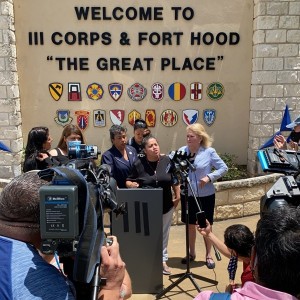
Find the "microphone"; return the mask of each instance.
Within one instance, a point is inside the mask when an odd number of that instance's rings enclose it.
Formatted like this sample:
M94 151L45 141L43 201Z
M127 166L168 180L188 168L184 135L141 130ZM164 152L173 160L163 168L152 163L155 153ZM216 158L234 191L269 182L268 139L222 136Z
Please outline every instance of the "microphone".
M215 254L217 261L221 261L222 259L220 253L217 248L213 245L213 246L215 253Z

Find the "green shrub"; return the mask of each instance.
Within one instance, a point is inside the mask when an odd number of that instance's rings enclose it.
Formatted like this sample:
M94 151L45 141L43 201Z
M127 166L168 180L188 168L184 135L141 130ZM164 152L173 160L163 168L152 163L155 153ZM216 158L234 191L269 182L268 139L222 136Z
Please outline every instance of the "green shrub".
M236 162L237 156L232 154L224 153L226 154L219 154L219 155L228 167L228 172L219 180L224 181L226 181L242 179L248 178L247 170L246 166L241 165L237 165Z

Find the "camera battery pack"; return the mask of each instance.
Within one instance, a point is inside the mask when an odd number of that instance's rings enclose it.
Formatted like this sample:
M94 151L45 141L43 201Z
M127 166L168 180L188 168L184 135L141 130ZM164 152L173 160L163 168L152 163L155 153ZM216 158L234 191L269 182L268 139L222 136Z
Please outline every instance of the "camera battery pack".
M73 239L77 237L79 233L79 229L78 222L79 218L78 213L78 187L74 185L50 185L41 187L39 191L40 199L40 219L41 239Z

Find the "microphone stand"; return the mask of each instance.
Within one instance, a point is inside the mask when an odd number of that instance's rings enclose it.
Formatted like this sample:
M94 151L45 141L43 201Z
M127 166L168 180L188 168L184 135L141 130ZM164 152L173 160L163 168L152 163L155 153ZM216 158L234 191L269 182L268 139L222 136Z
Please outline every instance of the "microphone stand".
M216 285L218 284L218 281L213 280L196 274L194 274L190 271L189 250L189 220L188 197L188 186L192 189L190 181L188 176L188 172L184 171L180 171L181 179L183 183L184 180L184 193L186 208L185 215L186 213L186 222L185 226L186 232L186 255L187 259L186 268L186 272L184 273L171 275L170 274L169 279L171 279L179 277L179 278L166 288L156 295L156 299L159 299L168 292L178 285L184 280L187 278L190 279L193 284L199 293L201 290L199 286L195 281L194 278L211 283L211 284Z

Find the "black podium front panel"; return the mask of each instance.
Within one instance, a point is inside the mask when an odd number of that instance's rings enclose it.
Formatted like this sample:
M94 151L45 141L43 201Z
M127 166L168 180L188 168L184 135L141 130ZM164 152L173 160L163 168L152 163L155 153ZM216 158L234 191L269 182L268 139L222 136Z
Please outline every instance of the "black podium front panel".
M132 285L133 293L142 294L155 294L161 291L163 286L162 269L162 193L162 189L117 189L117 199L118 203L126 203L127 209L127 214L116 217L113 213L112 222L112 234L117 236L120 247L121 256L125 263L132 281Z

